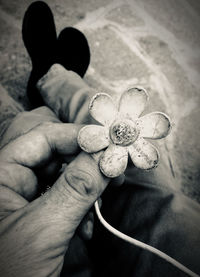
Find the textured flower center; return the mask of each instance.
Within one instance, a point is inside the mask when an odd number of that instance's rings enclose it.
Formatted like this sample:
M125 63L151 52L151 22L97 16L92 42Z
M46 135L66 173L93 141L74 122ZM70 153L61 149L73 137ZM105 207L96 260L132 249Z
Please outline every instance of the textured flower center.
M113 142L114 143L116 144L125 146L130 144L132 143L138 138L139 132L134 123L129 121L130 120L122 120L118 121L115 121L112 125L110 129L110 135Z

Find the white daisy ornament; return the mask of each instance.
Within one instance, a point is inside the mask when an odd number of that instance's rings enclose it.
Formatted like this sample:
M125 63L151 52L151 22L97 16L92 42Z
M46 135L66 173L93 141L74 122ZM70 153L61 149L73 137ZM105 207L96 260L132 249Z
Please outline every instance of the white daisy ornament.
M94 153L105 149L100 158L99 165L100 169L105 176L112 178L117 177L125 171L128 161L128 155L130 155L132 162L137 168L146 169L146 170L151 169L157 166L159 159L159 154L157 149L145 139L160 139L166 137L170 131L171 125L168 116L160 112L155 112L139 117L144 110L148 99L148 93L142 88L135 87L128 90L123 93L120 99L118 106L116 106L113 100L108 94L102 93L96 94L92 99L89 106L89 111L92 117L102 125L87 125L80 130L78 137L78 144L80 145L81 149L88 153Z

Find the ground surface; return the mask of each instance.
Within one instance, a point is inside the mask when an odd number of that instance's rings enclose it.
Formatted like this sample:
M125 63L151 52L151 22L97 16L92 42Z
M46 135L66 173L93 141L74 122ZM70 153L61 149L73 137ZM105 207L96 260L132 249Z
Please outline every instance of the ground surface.
M174 173L176 186L181 186L182 191L200 201L200 171L200 145L199 141L200 133L199 123L200 109L199 85L200 75L200 2L195 0L134 0L121 1L97 0L88 0L84 1L78 0L47 0L54 13L58 32L67 25L75 26L85 33L91 46L92 60L85 79L91 86L106 91L115 91L119 93L134 85L140 85L147 89L151 98L151 108L165 112L171 117L173 124L173 129L165 144L165 148L170 154L171 167ZM26 8L33 1L23 0L0 0L0 84L10 96L19 102L27 109L28 103L24 93L31 66L29 59L21 39L21 27L23 14Z

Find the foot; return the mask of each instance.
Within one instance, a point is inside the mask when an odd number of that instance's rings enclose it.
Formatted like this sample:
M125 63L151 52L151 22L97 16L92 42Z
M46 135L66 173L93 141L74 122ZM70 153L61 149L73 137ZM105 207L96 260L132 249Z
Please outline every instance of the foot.
M23 21L22 30L22 35L25 46L30 57L32 62L32 71L28 82L27 93L29 99L32 107L36 107L40 106L44 104L42 98L37 90L36 85L37 81L48 71L51 65L55 63L55 51L57 38L55 25L53 15L48 5L41 1L36 1L31 4L25 13Z
M89 65L90 59L90 52L88 43L86 38L83 33L76 29L72 27L67 27L63 30L62 30L58 38L57 43L57 63L58 63L64 66L67 70L71 70L75 72L80 76L82 77L84 76Z

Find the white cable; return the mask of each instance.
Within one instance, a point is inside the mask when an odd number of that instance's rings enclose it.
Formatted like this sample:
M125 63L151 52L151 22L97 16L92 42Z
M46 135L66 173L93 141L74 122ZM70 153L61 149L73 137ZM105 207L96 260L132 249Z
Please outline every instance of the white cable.
M200 277L200 276L195 273L177 261L163 252L149 245L130 237L119 231L113 227L108 223L105 220L102 216L99 208L98 201L96 201L95 204L95 210L98 218L102 224L105 228L116 236L132 244L149 251L155 254L173 265L181 270L187 274L192 277Z

